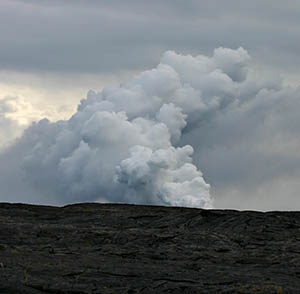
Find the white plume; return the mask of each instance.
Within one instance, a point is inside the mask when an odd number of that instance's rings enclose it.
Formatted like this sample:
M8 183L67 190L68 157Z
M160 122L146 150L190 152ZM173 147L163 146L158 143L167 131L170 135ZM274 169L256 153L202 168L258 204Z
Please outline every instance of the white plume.
M165 52L158 67L139 74L117 88L105 88L100 92L89 91L86 98L81 101L75 114L68 120L52 123L44 119L29 127L15 145L0 155L0 163L4 163L6 158L13 157L15 161L14 167L21 175L18 183L23 183L38 195L43 195L54 203L68 203L78 201L124 202L132 203L203 207L212 207L213 201L210 195L210 185L206 183L199 168L205 167L208 171L208 178L214 179L209 170L215 167L230 177L230 167L224 172L228 160L237 160L230 150L235 150L239 154L235 142L239 141L239 147L248 145L240 142L241 138L257 138L257 129L262 134L271 129L267 124L271 121L267 114L273 112L282 103L284 94L290 102L296 100L297 90L285 88L275 79L265 80L248 73L249 55L242 47L235 50L224 48L217 48L211 57L200 55L195 57L188 55L181 55L171 51ZM273 115L272 128L283 118ZM41 201L41 196L37 197L25 196L32 201ZM220 148L228 146L226 156ZM5 172L1 169L2 181L5 182ZM262 118L266 122L263 128L260 122Z

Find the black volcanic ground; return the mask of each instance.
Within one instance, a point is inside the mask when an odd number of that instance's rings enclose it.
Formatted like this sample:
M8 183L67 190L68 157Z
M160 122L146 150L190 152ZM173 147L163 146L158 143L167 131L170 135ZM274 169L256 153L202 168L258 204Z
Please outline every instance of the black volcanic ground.
M229 210L212 210L108 204L79 204L67 206L63 208L0 203L0 294L29 293L83 293L243 293L300 293L300 212L241 212Z

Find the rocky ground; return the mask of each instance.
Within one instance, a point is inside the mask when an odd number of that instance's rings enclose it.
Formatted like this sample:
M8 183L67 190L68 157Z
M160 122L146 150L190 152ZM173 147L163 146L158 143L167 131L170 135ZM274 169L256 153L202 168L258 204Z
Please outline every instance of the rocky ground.
M241 212L230 210L212 210L109 204L79 204L62 207L33 206L29 205L0 203L0 294L29 293L59 293L63 294L114 293L275 293L300 293L300 212Z

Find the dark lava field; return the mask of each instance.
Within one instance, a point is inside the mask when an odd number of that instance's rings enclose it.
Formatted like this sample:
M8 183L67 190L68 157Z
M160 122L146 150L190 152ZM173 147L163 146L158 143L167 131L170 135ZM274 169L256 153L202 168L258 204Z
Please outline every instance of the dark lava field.
M210 210L170 207L125 205L117 204L76 204L63 207L36 206L32 205L0 203L0 294L28 293L32 294L51 293L69 294L124 293L255 293L300 293L300 212L263 212L223 210Z

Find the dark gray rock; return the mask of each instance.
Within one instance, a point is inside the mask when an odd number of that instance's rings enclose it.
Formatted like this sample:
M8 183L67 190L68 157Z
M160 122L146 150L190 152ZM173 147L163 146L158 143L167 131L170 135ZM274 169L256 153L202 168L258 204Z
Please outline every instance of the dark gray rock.
M247 211L241 212L230 210L209 210L168 207L142 206L110 204L78 204L61 207L35 206L31 205L0 203L0 294L29 293L59 293L63 294L114 293L266 293L300 293L300 212L270 212L266 213Z

